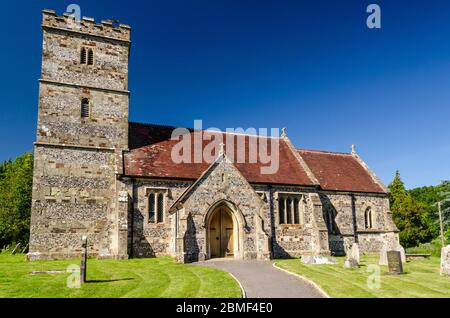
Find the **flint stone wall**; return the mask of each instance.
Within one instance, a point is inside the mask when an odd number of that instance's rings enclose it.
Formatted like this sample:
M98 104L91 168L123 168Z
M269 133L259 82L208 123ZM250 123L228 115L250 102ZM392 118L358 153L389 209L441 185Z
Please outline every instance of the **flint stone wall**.
M176 237L182 242L177 247L178 259L183 262L191 262L208 258L209 248L207 244L207 227L205 223L207 215L216 204L223 202L230 205L235 218L238 224L233 225L239 227L239 254L234 257L245 259L269 258L268 235L264 229L264 216L267 212L264 202L233 165L224 160L217 163L205 174L188 194L179 213L179 232Z
M81 249L81 236L88 236L88 252L90 256L107 257L126 257L127 215L128 198L119 203L118 193L127 191L126 186L115 178L122 172L122 152L128 148L128 68L129 46L129 27L114 31L114 26L96 25L90 21L83 21L83 29L86 34L81 34L76 30L69 30L70 20L67 16L57 17L53 12L45 10L43 14L43 37L42 70L39 88L39 107L34 162L29 259L77 257ZM81 46L91 47L94 53L94 65L80 65ZM84 97L90 100L90 118L81 118L81 102ZM105 34L113 38L104 39Z
M168 213L168 209L175 201L192 183L187 181L144 180L137 180L133 186L133 196L134 200L130 223L133 227L130 231L131 256L136 257L151 257L165 255L173 255L175 240L174 226L171 215ZM155 189L165 189L164 202L164 223L150 223L148 212L148 193Z
M115 190L114 181L114 163L115 157L114 152L35 146L35 154L30 243L30 259L76 257L81 250L81 237L86 234L89 239L89 254L95 256L110 255L110 240L108 231L112 225L109 219L112 209Z
M324 209L324 213L332 213L336 216L334 220L336 232L329 236L331 254L338 255L345 255L355 240L355 227L360 251L362 253L378 253L387 240L394 242L398 242L398 231L393 222L389 206L389 201L386 195L337 193L327 192L322 192L320 196ZM370 207L372 214L373 225L371 229L365 229L365 210Z

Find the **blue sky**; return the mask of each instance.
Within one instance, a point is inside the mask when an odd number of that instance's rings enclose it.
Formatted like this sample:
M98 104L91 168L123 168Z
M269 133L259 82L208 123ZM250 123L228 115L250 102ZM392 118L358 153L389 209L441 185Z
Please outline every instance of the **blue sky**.
M80 4L83 15L93 17L98 21L112 17L132 26L132 42L129 81L131 93L129 120L192 127L194 119L203 119L205 127L231 128L238 127L287 127L287 133L296 146L304 148L348 152L352 143L356 144L358 153L385 183L389 183L398 168L408 188L436 184L450 177L450 1L363 1L359 0L331 1L296 1L236 0L96 1L58 1L2 2L1 32L3 45L0 51L3 74L0 80L2 99L0 110L0 162L32 149L35 138L38 86L41 57L41 9L50 8L62 14L70 3ZM366 6L371 3L380 4L382 12L382 29L375 30L366 28Z

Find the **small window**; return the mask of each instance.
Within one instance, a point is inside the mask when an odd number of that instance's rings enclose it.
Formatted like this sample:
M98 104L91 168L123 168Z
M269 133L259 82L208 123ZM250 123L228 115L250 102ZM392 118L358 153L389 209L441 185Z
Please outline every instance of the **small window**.
M336 224L335 221L337 215L337 211L333 208L335 207L330 207L332 208L327 208L324 213L324 220L328 230L329 234L339 234L339 232Z
M88 49L88 53L87 64L89 65L93 65L94 63L94 56L93 49Z
M303 223L302 220L303 216L301 214L303 210L302 209L301 205L303 201L301 200L302 196L298 194L280 194L278 198L278 202L279 210L278 208L279 216L279 224L299 225Z
M148 219L149 223L154 223L155 221L155 195L154 193L150 193L149 195L148 204L148 211L149 217Z
M149 194L148 195L148 222L151 223L164 223L164 203L165 193L160 190L151 190Z
M292 224L292 202L291 198L287 198L286 203L286 223L288 224Z
M157 222L159 223L163 223L164 221L164 195L161 193L158 194L157 211Z
M89 118L90 116L90 103L88 98L83 98L81 102L81 117L84 118Z
M284 218L284 214L285 208L284 203L285 205L285 200L282 198L280 198L278 199L279 207L278 211L279 215L279 224L283 224L285 223Z
M372 213L371 209L369 206L365 211L365 228L367 229L371 229L373 228Z
M293 202L294 202L294 224L300 224L299 215L299 201L296 197Z
M80 56L80 64L86 64L87 62L87 52L86 48L82 47L81 49Z

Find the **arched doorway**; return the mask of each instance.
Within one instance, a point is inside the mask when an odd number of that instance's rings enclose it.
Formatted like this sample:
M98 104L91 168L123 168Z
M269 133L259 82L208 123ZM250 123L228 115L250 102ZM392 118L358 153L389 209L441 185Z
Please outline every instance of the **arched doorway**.
M232 214L226 206L218 206L212 213L210 219L208 228L209 246L210 257L213 258L234 257L235 249L235 231L234 220Z

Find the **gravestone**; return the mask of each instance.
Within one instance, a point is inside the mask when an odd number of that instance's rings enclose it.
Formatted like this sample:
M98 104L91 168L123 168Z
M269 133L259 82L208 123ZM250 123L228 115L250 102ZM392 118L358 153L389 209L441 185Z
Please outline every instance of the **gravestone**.
M400 257L403 264L404 263L406 262L406 257L404 248L400 245L394 248L389 248L386 244L384 245L383 245L380 251L380 254L379 265L388 265L387 252L390 250L397 251L400 253Z
M301 258L301 262L305 264L336 264L338 263L336 259L328 257L319 256L315 256L303 255Z
M387 251L388 272L388 274L401 274L403 273L403 269L401 257L401 252L396 250Z
M359 264L356 260L352 258L349 258L345 260L344 267L347 268L359 268Z
M360 261L360 254L359 247L358 243L353 243L350 250L350 255L348 255L348 258L354 259L359 265Z
M87 260L87 238L88 237L84 236L82 238L82 248L83 248L81 260L80 269L80 282L85 284L86 280Z
M449 275L450 277L450 245L446 245L448 246L442 248L441 253L440 275Z

